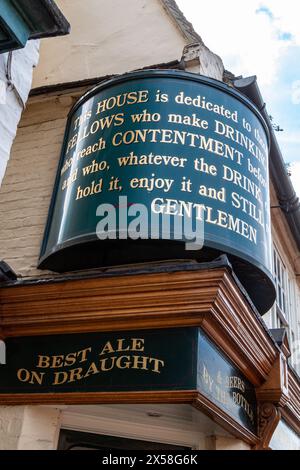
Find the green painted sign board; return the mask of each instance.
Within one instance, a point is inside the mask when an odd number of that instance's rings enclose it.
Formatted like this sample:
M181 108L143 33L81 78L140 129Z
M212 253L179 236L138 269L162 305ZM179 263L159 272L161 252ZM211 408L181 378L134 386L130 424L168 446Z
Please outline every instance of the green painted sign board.
M254 433L256 429L256 401L254 388L241 373L198 328L184 328L115 332L77 334L12 338L7 339L7 364L0 366L0 402L2 394L27 394L108 392L198 390L242 425Z
M238 422L254 432L256 428L257 418L256 399L255 390L253 386L245 377L232 363L207 337L203 332L199 331L198 354L197 377L198 389L210 399L214 403L234 418Z
M196 330L188 329L161 331L162 330L145 331L94 333L17 338L7 339L7 365L0 369L2 375L0 389L2 393L7 389L14 393L54 393L110 391L130 391L176 389L192 389L195 383L196 372L197 338ZM176 376L177 367L182 371L181 377Z
M271 262L268 156L268 131L263 119L252 103L233 89L218 81L179 71L143 71L118 77L101 84L82 97L70 112L38 267L59 272L142 261L178 258L191 258L204 261L210 260L222 253L228 254L236 272L260 312L264 314L274 302L275 292L270 272ZM196 241L205 241L201 250L199 243L193 243L193 234ZM187 250L186 244L192 242Z

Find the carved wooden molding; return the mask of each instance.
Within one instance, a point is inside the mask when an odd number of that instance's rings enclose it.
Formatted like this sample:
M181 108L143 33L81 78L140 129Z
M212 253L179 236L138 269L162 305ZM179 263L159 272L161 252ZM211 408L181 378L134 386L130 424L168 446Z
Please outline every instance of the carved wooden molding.
M282 417L287 424L287 425L291 427L297 435L300 435L300 421L297 413L296 413L292 403L291 404L291 400L281 411ZM299 396L298 398L298 404L299 402Z
M300 384L299 379L295 373L288 367L286 358L284 354L279 354L270 373L268 378L260 388L256 389L257 398L259 402L272 404L281 410L280 412L282 417L291 428L298 434L300 434Z
M259 433L260 441L256 448L258 450L270 450L269 445L276 428L281 418L281 413L279 408L272 403L261 403L259 406L258 423L259 429Z
M237 438L242 440L253 447L256 447L259 443L259 437L254 434L235 421L233 418L202 394L198 393L197 397L193 402L193 406L201 411L222 427L232 434Z
M143 403L192 403L197 397L198 392L195 390L188 390L186 391L156 391L134 392L91 392L57 393L11 394L0 394L0 403L7 405L32 404L73 404L71 405L80 404L128 404L132 403L136 404Z
M300 383L298 378L295 373L294 374L290 369L288 374L289 388L289 400L286 405L282 411L282 417L286 420L287 424L291 426L297 434L300 434Z
M277 350L231 275L225 267L207 270L191 270L138 275L104 276L98 278L24 285L0 288L0 324L6 337L104 331L200 326L237 366L254 385L261 385L268 375L276 358Z
M267 380L265 382L260 388L256 390L257 399L261 402L265 402L274 403L275 405L283 407L287 404L289 400L288 379L288 371L287 362L286 358L283 353L279 353L274 363Z

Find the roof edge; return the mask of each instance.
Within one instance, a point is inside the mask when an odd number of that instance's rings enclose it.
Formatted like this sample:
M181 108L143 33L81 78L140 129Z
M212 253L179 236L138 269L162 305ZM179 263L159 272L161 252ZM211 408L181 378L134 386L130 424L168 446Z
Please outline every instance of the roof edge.
M204 44L202 39L198 33L194 29L193 25L186 18L183 13L178 6L175 0L160 0L163 7L176 24L179 29L185 38L191 43L199 43Z
M233 83L234 87L250 98L257 106L265 119L268 126L271 138L270 159L270 175L275 188L280 207L288 223L289 227L298 249L300 252L300 202L294 188L291 180L287 173L282 153L278 143L263 99L258 85L256 76L253 76L234 80Z
M28 39L39 39L49 37L65 35L69 34L70 30L70 25L69 23L59 8L54 0L39 0L39 4L34 7L35 2L32 3L27 0L12 0L15 7L23 17L27 24L29 24L33 31L32 31ZM50 24L44 31L36 26L40 23L40 16L39 11L41 10L48 16Z

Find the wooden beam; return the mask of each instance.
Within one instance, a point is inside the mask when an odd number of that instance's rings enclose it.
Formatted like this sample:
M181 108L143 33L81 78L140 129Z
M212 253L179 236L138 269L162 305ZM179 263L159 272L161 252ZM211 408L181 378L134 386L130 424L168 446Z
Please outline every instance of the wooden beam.
M17 286L0 288L0 326L5 337L74 333L83 332L110 331L181 327L188 326L200 326L235 364L254 385L259 385L267 378L278 353L274 344L226 267L217 269L126 275Z

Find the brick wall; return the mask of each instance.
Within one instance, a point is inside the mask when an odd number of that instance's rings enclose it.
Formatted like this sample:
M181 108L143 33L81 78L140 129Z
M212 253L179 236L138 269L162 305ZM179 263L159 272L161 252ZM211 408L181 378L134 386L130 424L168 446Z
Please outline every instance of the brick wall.
M11 155L0 192L0 255L16 272L24 277L42 274L36 268L43 234L61 148L67 115L72 99L66 100L54 97L47 101L29 103L20 125L16 139L13 145Z

